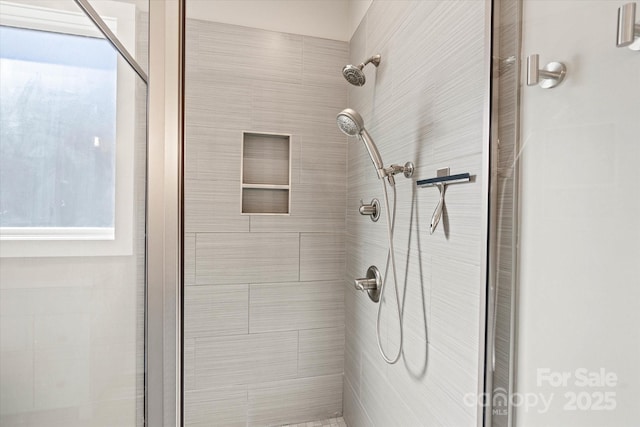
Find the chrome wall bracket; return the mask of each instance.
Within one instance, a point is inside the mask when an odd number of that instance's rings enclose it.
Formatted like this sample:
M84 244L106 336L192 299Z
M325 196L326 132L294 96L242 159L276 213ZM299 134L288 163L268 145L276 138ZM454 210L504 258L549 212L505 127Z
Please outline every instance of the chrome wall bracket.
M384 169L384 173L388 180L391 185L395 185L395 180L394 176L402 172L405 178L412 178L415 168L413 162L407 162L403 165L394 164Z
M430 228L430 234L433 234L442 216L445 201L444 198L447 184L448 185L467 182L471 182L471 177L469 173L450 175L450 168L442 168L437 170L437 177L423 180L419 180L416 184L420 187L432 187L434 186L438 188L440 192L440 197L431 219Z
M617 33L616 46L619 47L629 47L630 50L640 51L640 24L636 23L636 10L637 8L635 3L627 3L618 9Z
M379 271L376 266L370 266L367 271L366 278L355 279L354 284L356 289L362 291L366 291L370 299L375 302L379 302L382 285L382 279Z
M541 69L539 67L539 54L532 54L527 57L527 86L534 86L538 85L544 89L548 89L558 86L565 79L567 72L567 68L562 62L551 62L547 64Z

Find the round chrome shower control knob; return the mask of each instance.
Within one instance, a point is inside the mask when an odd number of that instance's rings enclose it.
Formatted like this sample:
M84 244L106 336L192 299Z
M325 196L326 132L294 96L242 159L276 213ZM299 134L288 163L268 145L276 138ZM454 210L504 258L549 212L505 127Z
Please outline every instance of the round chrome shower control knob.
M362 215L369 215L371 220L375 222L379 219L380 215L380 205L378 199L374 198L370 204L365 204L361 199L360 202L359 213Z

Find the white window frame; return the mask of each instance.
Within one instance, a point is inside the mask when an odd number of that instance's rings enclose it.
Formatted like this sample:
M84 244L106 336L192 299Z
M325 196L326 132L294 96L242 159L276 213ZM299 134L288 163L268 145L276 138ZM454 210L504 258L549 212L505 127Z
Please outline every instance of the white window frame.
M134 168L136 85L136 75L127 63L118 54L116 102L115 221L114 227L105 228L93 227L0 227L0 257L118 256L133 254L134 198ZM104 38L92 22L69 0L63 2L38 0L30 4L19 4L0 1L0 25L74 35ZM102 18L135 58L136 14L135 5L106 0L91 2L104 14ZM49 4L57 8L45 8L43 4Z

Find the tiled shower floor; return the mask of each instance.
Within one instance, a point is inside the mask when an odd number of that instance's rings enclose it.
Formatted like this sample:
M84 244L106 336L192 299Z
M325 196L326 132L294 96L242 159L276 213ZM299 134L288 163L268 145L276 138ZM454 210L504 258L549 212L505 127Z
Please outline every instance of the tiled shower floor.
M291 424L284 425L281 427L347 427L347 425L342 417L337 418L332 418L319 421L315 421L303 423Z

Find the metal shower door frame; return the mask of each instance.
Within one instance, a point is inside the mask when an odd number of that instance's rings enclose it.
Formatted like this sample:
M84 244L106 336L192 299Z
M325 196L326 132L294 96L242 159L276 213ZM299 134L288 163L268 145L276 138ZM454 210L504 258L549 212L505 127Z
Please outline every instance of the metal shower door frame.
M149 1L149 76L121 42L87 0L74 1L147 86L147 167L145 313L144 426L182 426L182 371L183 243L183 175L184 121L184 46L185 0Z
M144 82L146 84L148 84L148 77L144 70L111 30L98 13L91 5L88 0L73 0L83 12L94 24L97 28L105 37Z

